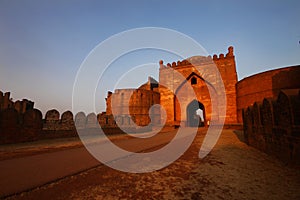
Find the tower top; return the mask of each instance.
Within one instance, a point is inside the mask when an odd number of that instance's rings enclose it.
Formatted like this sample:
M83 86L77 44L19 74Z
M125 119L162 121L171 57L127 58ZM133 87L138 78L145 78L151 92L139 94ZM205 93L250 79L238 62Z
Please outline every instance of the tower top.
M233 54L234 50L233 46L229 46L228 49L228 54L227 52L226 57L229 56L234 56L234 52Z

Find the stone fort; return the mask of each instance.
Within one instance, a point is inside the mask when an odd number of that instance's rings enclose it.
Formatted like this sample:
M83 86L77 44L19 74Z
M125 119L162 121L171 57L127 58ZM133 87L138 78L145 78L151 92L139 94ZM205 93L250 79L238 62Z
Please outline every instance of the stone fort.
M197 56L170 64L164 65L162 60L159 63L159 82L150 77L148 82L135 89L117 89L114 93L108 92L106 103L107 107L106 112L102 113L100 117L101 123L105 126L110 126L114 115L119 126L130 126L133 122L140 126L144 126L150 123L159 124L162 117L159 109L148 110L155 104L160 104L166 112L165 121L167 126L179 126L180 124L186 126L205 126L210 123L213 115L217 120L221 117L225 117L225 124L235 124L242 121L238 121L237 111L236 90L237 78L235 58L233 50L233 47L229 47L226 55L223 54L205 57L201 56ZM217 79L213 78L218 75L216 70L211 70L214 64L217 68L224 83L225 94L227 101L227 105L218 105L226 108L226 116L221 116L216 113L212 113L211 95L213 95L218 99L222 98L219 93L220 88L215 87ZM205 73L212 77L209 81L202 77ZM179 102L176 97L179 95L185 97ZM202 116L196 114L196 110L201 110ZM202 68L201 73L195 68ZM192 88L192 93L188 88L190 85ZM129 121L131 116L132 122Z
M131 126L133 122L140 126L145 126L150 123L159 124L163 117L159 109L149 110L153 104L160 104L166 112L166 126L178 126L182 121L184 126L207 126L211 121L212 115L216 115L214 119L224 118L226 125L235 125L243 123L243 110L250 106L255 102L261 101L265 98L276 98L282 90L289 89L300 89L300 70L299 66L286 67L257 74L238 81L236 69L236 65L233 46L230 46L226 54L215 55L206 57L200 56L195 56L188 59L171 63L164 65L163 61L159 61L159 82L149 76L148 82L135 89L118 89L113 92L108 92L106 99L106 112L101 113L98 118L101 125L108 127L114 125L114 119L118 122L118 126ZM214 64L219 72L224 85L226 100L226 105L218 104L217 111L220 107L224 106L226 110L226 116L221 116L216 113L212 113L212 106L211 97L213 96L218 99L225 98L219 94L220 88L215 87L217 79L213 79L218 75L216 71L212 70ZM176 100L177 94L185 97L180 103ZM193 88L194 96L186 89L189 85ZM209 72L209 81L201 75ZM179 72L185 79L180 78L173 71ZM202 116L196 115L198 109L202 110ZM167 89L164 85L172 86ZM200 73L196 68L202 69Z
M117 89L113 92L108 92L106 99L106 111L98 114L92 113L86 114L82 112L74 114L70 111L65 111L62 115L55 109L50 110L43 116L40 110L34 108L34 102L26 99L19 101L13 102L9 92L4 93L0 92L0 144L20 142L49 138L77 136L76 129L89 129L91 134L100 124L105 133L109 134L120 133L120 127L125 128L129 131L136 132L152 129L154 125L163 125L176 128L180 125L187 126L208 126L214 124L218 124L218 120L225 120L225 125L243 125L246 142L251 145L263 151L277 156L282 160L300 163L300 65L292 66L271 70L253 75L238 81L234 51L233 47L229 47L226 54L215 55L206 57L202 56L196 56L180 61L165 64L161 60L158 65L159 71L159 81L149 77L147 82L138 88L130 89ZM217 112L212 112L212 104L211 97L218 99L225 98L219 93L220 88L215 87L217 79L213 78L219 74L212 69L215 65L223 81L227 104L219 103L217 109L226 109L226 113L223 117ZM152 106L159 103L167 114L163 115L159 107ZM184 97L179 104L177 97L179 96ZM194 95L187 89L188 85L193 91ZM201 68L200 73L196 68ZM178 72L183 78L178 77Z

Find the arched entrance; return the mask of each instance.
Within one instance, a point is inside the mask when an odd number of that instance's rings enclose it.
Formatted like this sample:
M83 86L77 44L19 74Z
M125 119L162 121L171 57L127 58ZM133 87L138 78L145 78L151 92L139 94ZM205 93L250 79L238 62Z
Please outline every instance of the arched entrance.
M196 100L193 100L187 107L187 126L192 127L198 127L205 126L205 110L204 105L200 102Z

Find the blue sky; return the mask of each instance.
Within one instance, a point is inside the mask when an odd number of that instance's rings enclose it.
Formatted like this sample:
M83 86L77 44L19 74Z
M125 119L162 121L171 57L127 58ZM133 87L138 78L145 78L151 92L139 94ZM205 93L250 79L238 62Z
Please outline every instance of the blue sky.
M172 29L183 33L193 38L205 48L209 54L226 53L228 46L233 45L235 49L238 77L240 79L253 74L271 69L300 64L300 1L201 1L151 0L147 1L139 0L118 1L112 0L108 1L58 0L49 1L35 0L0 0L0 91L11 91L14 99L28 98L34 101L37 108L44 112L49 109L56 108L61 112L71 109L72 97L72 88L78 69L85 58L94 47L112 35L134 28L147 27L160 27ZM137 60L157 63L161 58L167 62L172 62L172 56L163 53L157 52L148 56L146 52L135 55ZM108 84L98 93L99 103L99 110L103 110L105 106L104 100L107 88L112 91L113 87ZM123 66L120 59L118 66ZM113 71L118 72L117 66Z

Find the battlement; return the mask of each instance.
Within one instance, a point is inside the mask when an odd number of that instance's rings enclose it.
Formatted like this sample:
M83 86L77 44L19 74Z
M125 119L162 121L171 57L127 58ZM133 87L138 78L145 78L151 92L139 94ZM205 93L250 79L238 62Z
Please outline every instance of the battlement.
M219 60L231 58L235 57L234 56L234 50L233 46L229 46L231 47L228 47L228 51L224 57L224 54L220 53L222 54L219 54L219 56L215 54L213 55L213 59L214 61Z
M10 96L10 92L5 92L4 94L1 90L0 92L0 110L4 110L10 108L15 108L19 113L23 113L28 110L30 110L34 108L34 102L31 101L26 99L18 100L15 103Z
M170 63L167 63L165 66L162 59L159 61L160 69L169 68L176 68L188 66L193 65L199 65L210 64L213 62L234 58L234 50L232 46L230 46L229 48L228 46L228 51L225 56L224 54L220 53L218 57L218 55L214 54L212 58L209 54L209 56L194 56L184 60Z

